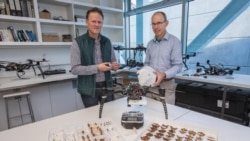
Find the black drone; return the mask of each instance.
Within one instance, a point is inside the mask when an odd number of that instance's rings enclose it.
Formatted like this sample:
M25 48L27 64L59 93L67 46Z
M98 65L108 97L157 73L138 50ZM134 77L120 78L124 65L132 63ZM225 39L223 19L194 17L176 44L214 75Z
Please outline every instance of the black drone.
M142 96L146 96L147 93L151 94L160 98L161 103L162 102L165 114L165 118L168 119L168 115L166 103L165 98L165 89L158 87L158 92L160 93L156 93L149 91L149 87L145 87L141 86L138 82L133 82L131 81L127 87L123 89L123 90L122 94L127 96L127 106L132 106L129 103L130 100L138 100L138 101L142 100ZM102 99L100 103L99 114L99 118L103 117L102 116L102 111L105 101L107 97L107 93L110 93L108 92L113 91L115 93L119 93L122 91L116 91L112 88L102 88L103 90Z
M241 69L240 68L238 65L236 68L223 68L225 67L221 64L215 65L211 65L209 60L207 60L207 63L208 67L204 66L205 65L200 65L200 64L198 61L196 65L197 68L196 73L200 73L200 72L204 71L204 74L199 74L202 75L232 75L235 70L237 71Z
M35 75L37 75L35 67L37 67L41 73L42 75L43 74L43 71L41 67L41 62L47 62L47 60L45 59L40 60L36 60L28 59L26 63L20 63L5 61L0 61L0 69L2 68L6 70L4 71L16 71L17 76L21 79L26 79L23 77L25 74L25 70L27 70L31 68L33 69ZM41 76L43 76L43 80L44 79L44 75Z
M166 103L165 98L165 89L160 87L158 87L158 93L157 93L150 91L149 90L150 87L145 87L141 86L138 82L130 82L130 83L125 90L123 94L128 96L127 103L128 106L130 106L132 105L129 105L129 101L132 100L142 100L142 96L146 96L147 92L148 93L152 95L157 96L160 98L160 101L163 105L164 110L165 114L165 118L168 119L168 115Z
M141 67L145 65L143 64L142 59L142 54L143 56L142 52L144 51L145 53L147 48L142 45L144 44L138 44L138 46L136 47L130 48L126 48L119 45L117 46L112 47L119 52L117 53L120 53L120 50L124 50L133 51L133 58L128 58L126 61L126 66L131 67L129 68L133 68L137 66L137 67ZM140 59L140 61L136 61L136 57L135 59L137 53L139 53Z

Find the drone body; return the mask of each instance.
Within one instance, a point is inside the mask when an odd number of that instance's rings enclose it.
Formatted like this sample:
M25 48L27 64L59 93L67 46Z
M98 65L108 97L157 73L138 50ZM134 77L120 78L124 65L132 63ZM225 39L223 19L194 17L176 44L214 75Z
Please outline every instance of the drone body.
M130 83L126 89L125 89L123 94L128 96L128 99L133 100L141 100L143 95L145 94L145 92L142 86L137 82L130 82Z

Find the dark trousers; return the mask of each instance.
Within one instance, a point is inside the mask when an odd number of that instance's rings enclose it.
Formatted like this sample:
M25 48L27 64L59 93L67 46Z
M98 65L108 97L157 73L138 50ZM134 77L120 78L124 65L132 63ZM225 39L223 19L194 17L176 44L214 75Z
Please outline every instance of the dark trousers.
M103 95L107 95L106 100L105 98L105 102L108 102L114 100L114 98L113 91L105 89L106 87L105 82L96 82L96 87L95 96L81 95L82 100L85 107L85 108L93 106L98 105L99 102L101 102L102 98Z

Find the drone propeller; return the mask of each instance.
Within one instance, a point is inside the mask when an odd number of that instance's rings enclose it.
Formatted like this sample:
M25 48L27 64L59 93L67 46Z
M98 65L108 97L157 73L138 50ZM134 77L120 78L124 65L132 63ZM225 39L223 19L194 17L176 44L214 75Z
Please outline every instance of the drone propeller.
M147 48L142 45L144 44L137 44L139 45L135 48L141 50L146 50Z
M34 64L35 62L36 65L40 65L41 62L50 62L44 58L39 60L31 59L27 59L28 63L30 64Z
M6 64L11 63L8 61L0 61L0 71L1 69L2 68L6 70Z
M0 61L0 64L6 64L10 63L10 61Z
M185 54L183 54L183 59L189 59L191 57L195 57L196 55L195 51L194 53L190 54L189 53Z

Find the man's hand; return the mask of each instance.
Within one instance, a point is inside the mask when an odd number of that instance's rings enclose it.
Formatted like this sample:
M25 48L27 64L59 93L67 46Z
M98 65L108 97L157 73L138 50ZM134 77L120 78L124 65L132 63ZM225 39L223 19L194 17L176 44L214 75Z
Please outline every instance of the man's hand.
M163 80L166 78L166 74L163 72L154 72L154 73L156 76L156 80L154 84L153 83L153 87L155 87L159 85L160 85L160 84L162 81Z
M105 63L101 63L97 65L98 72L99 71L104 71L102 72L109 71L112 69L112 64L111 66L109 62L103 62Z
M117 62L112 62L111 67L112 65L112 70L116 70L120 68L120 64Z

